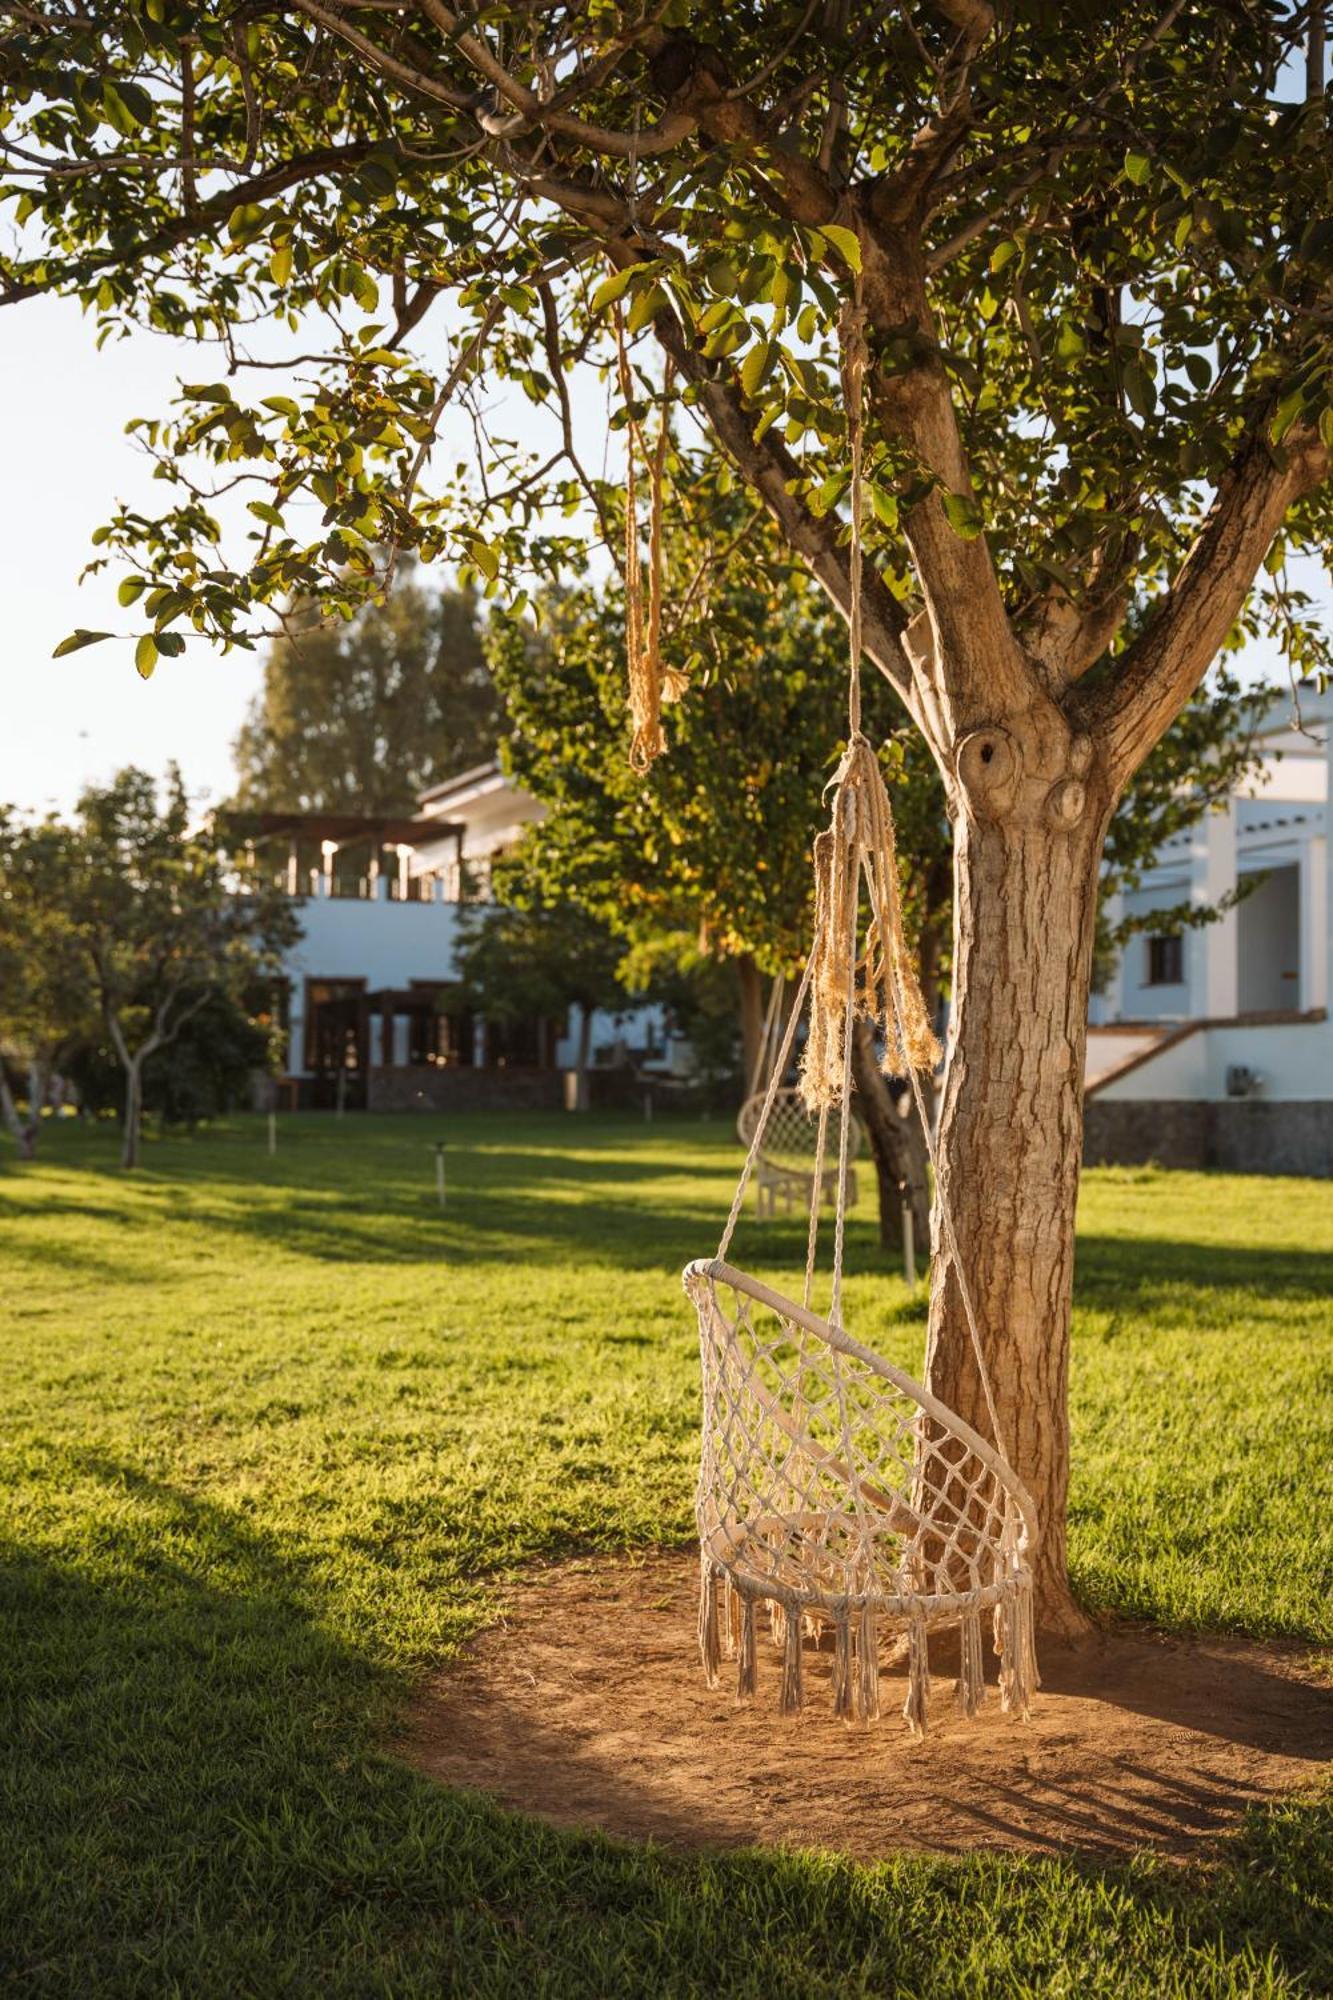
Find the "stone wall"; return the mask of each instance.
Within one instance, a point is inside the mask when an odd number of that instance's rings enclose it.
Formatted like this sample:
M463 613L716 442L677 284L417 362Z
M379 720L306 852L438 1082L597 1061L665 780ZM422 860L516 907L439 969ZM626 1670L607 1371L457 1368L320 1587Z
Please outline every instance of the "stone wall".
M1326 1177L1333 1175L1333 1101L1271 1102L1255 1099L1216 1101L1103 1099L1093 1095L1085 1106L1084 1160L1088 1165L1139 1165L1151 1162L1170 1168L1213 1168L1229 1171Z

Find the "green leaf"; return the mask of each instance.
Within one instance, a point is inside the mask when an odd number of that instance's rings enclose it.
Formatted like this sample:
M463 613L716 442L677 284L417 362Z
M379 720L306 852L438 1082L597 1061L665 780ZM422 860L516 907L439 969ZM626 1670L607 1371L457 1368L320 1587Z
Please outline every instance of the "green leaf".
M1063 362L1069 362L1079 358L1086 353L1086 343L1081 333L1069 319L1061 319L1055 347L1056 358Z
M269 503L255 500L247 502L247 509L259 520L272 527L281 528L285 525L284 518L280 511Z
M1130 151L1125 155L1124 166L1124 174L1135 186L1141 186L1147 181L1151 168L1150 158L1140 153Z
M1298 387L1279 402L1270 426L1270 441L1275 445L1280 443L1299 417L1305 405L1305 392L1303 387Z
M889 529L897 528L899 517L898 496L872 483L868 488L873 512L882 525Z
M275 246L270 259L270 272L275 283L280 286L285 286L290 279L293 263L293 251L290 241Z
M741 385L746 397L754 398L771 371L775 359L777 343L769 340L759 340L747 353L740 369Z
M668 305L667 296L660 285L654 284L645 291L640 291L634 301L627 318L627 328L632 333L636 333Z
M945 491L941 495L943 507L950 526L960 539L968 541L978 538L984 530L984 521L975 497Z
M590 302L590 311L597 314L623 296L634 280L636 274L646 268L639 264L611 273L595 289Z
M133 604L147 587L145 579L138 577L129 577L119 584L117 594L118 602L123 608Z
M1265 572L1270 576L1275 576L1283 569L1286 559L1286 544L1283 536L1277 536L1268 552L1263 565Z
M52 658L59 658L72 653L86 646L101 642L112 637L111 633L104 631L94 631L78 627L74 632L61 641L53 651Z
M822 224L820 232L837 251L853 273L860 274L862 270L861 250L859 240L855 232L845 226L834 224Z
M156 638L151 634L143 634L136 644L134 660L136 670L140 677L145 680L151 677L159 656L159 647Z
M998 244L992 253L989 263L990 274L996 274L1006 266L1019 252L1019 245L1014 239L1005 239Z
M499 571L499 554L492 546L477 538L470 542L468 551L470 560L488 581L495 581Z
M1126 395L1132 409L1142 418L1146 419L1152 416L1156 407L1156 391L1149 373L1137 356L1131 355L1123 363L1122 380Z
M300 407L292 398L280 395L262 397L262 406L290 419L298 419L300 415Z

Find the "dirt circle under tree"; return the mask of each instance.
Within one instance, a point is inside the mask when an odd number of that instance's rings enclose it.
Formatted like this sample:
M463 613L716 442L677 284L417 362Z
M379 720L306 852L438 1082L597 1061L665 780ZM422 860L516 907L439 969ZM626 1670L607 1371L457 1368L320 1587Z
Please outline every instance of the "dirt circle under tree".
M847 1726L830 1712L831 1652L808 1652L805 1710L794 1718L777 1714L779 1656L761 1642L758 1698L739 1708L727 1688L709 1692L699 1668L694 1636L698 1569L695 1553L672 1551L633 1561L602 1559L542 1570L515 1590L503 1621L483 1632L413 1705L402 1747L413 1766L447 1784L478 1790L549 1822L675 1845L823 1847L866 1862L898 1851L1075 1850L1108 1855L1145 1847L1183 1856L1233 1826L1245 1812L1312 1783L1333 1754L1333 1690L1303 1667L1298 1652L1218 1640L1183 1641L1120 1625L1080 1649L1043 1648L1043 1686L1029 1724L1002 1714L993 1684L980 1715L969 1721L953 1707L951 1678L932 1669L930 1733L914 1740L898 1715L906 1679L889 1664L881 1677L882 1720Z

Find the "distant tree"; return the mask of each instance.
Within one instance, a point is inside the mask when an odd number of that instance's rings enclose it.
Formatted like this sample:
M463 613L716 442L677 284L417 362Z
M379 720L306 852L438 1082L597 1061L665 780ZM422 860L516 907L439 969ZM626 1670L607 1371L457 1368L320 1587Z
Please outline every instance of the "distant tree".
M8 807L0 809L0 1113L22 1160L35 1158L42 1117L56 1077L63 1075L77 1049L97 1022L91 976L70 909L71 831L52 818L26 823ZM6 1072L6 1060L26 1077L26 1102L21 1113Z
M196 823L179 771L172 765L162 786L146 771L127 767L106 787L88 789L80 798L71 835L66 901L86 962L103 1029L124 1073L123 1167L138 1164L145 1066L157 1052L175 1044L188 1023L221 997L238 998L278 967L280 951L299 933L289 902L257 877L248 877Z
M187 1126L222 1115L247 1102L255 1073L274 1068L276 1053L272 1016L255 997L218 989L183 1024L174 1040L144 1061L142 1084L142 1111L168 1125ZM119 1108L124 1096L124 1070L107 1034L96 1024L69 1059L66 1070L82 1109L95 1113Z
M349 623L321 621L313 612L291 619L289 633L275 642L265 663L264 683L233 746L239 781L236 803L251 809L410 813L424 788L493 755L500 711L482 651L474 596L469 592L438 592L424 588L408 566L385 603L364 609Z
M493 879L496 904L462 906L455 962L469 1006L489 1020L503 1022L562 1016L571 1004L579 1008L580 1020L575 1065L579 1109L587 1109L587 1073L590 1061L592 1017L600 1008L614 1011L628 1007L628 996L616 977L625 947L604 924L567 900L544 904L534 899L518 874L498 869ZM504 900L509 895L524 897L525 906Z

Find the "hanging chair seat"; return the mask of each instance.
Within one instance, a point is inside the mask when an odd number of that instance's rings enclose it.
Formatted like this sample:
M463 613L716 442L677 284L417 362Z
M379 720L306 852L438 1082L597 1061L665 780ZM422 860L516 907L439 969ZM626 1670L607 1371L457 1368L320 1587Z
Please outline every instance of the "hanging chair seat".
M748 1150L762 1125L762 1139L754 1170L758 1214L762 1217L774 1217L779 1201L785 1211L797 1206L808 1209L817 1196L820 1204L836 1204L840 1172L836 1163L818 1163L817 1116L808 1109L798 1089L784 1086L774 1092L767 1120L764 1116L769 1094L760 1091L747 1098L737 1117L737 1135ZM850 1164L845 1168L844 1200L848 1209L855 1206L858 1194L856 1173ZM860 1151L862 1138L860 1123L853 1118L849 1125L847 1159L850 1163Z
M766 1603L783 1650L781 1708L801 1706L802 1640L814 1621L834 1629L834 1711L878 1715L878 1640L885 1628L907 1634L909 1683L905 1715L915 1730L926 1726L926 1632L935 1623L957 1622L961 1633L959 1696L969 1714L983 1698L981 1614L992 1613L1001 1666L1002 1706L1027 1714L1033 1683L1030 1552L1037 1538L1033 1503L994 1447L922 1386L833 1324L718 1258L688 1265L684 1282L699 1317L704 1393L703 1447L697 1511L702 1566L701 1647L710 1683L716 1685L722 1658L737 1657L739 1695L754 1693L757 1674L756 1616Z

